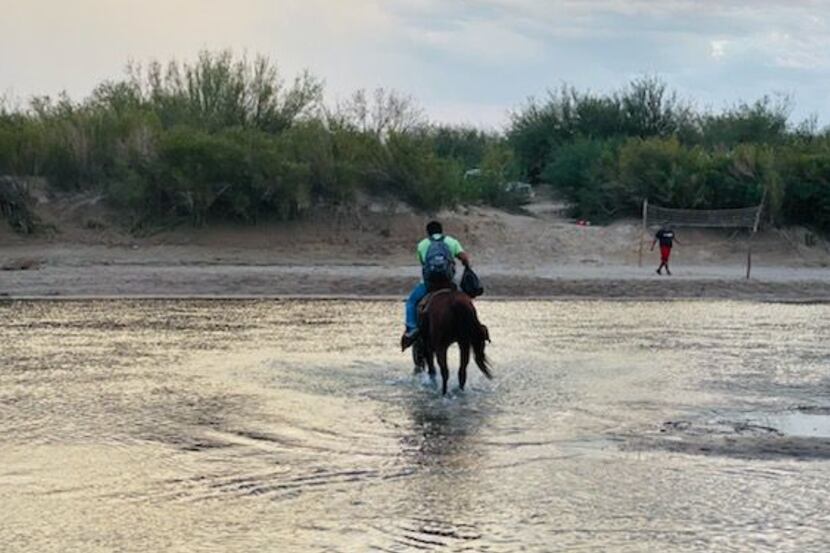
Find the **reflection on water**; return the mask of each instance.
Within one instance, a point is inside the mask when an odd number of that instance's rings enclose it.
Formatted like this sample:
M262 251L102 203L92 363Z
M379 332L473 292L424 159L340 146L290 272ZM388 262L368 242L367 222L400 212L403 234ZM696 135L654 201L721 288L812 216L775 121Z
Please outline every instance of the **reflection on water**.
M804 438L819 438L830 439L830 419L829 415L812 414L795 411L782 413L756 413L747 418L747 427L756 428L783 435Z
M542 551L576 549L610 551L823 551L830 528L824 507L830 487L830 389L827 370L830 366L830 307L732 303L481 302L479 312L493 334L494 382L472 371L468 390L442 398L433 385L411 376L407 358L395 348L401 305L388 302L286 301L84 301L0 303L0 550L5 551L442 551Z

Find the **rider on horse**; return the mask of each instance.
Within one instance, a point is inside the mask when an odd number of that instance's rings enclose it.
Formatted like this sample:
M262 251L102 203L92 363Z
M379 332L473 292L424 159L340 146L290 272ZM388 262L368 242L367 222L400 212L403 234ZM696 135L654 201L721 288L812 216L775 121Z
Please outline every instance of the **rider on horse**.
M402 348L405 349L415 342L418 332L418 322L417 307L420 301L430 292L444 288L454 287L453 280L455 272L455 258L459 259L466 268L471 268L471 261L470 257L455 238L444 234L441 223L437 221L430 221L426 227L427 237L420 242L417 247L417 256L422 268L422 274L423 280L416 285L407 300L405 313L406 327L402 340Z

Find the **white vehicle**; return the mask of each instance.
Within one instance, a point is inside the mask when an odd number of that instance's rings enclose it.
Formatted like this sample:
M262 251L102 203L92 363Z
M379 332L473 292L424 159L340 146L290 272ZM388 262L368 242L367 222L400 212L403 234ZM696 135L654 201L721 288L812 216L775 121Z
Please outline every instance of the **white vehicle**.
M530 184L518 181L512 181L505 184L504 191L526 202L533 200L535 194L531 185Z

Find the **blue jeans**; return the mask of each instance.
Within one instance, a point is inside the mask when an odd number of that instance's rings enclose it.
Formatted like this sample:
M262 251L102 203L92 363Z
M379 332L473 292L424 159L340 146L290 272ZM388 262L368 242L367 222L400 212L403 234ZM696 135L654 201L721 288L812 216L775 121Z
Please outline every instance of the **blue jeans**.
M416 329L418 324L417 319L417 305L427 294L427 288L424 282L420 281L414 288L406 301L405 312L405 323L408 332Z

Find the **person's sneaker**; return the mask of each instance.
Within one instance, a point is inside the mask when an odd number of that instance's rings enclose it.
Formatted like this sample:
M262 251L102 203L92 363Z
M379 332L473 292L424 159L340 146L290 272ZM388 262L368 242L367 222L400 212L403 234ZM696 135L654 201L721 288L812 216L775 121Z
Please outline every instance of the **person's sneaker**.
M672 274L671 272L667 267L666 272L666 274L669 276L673 275Z
M411 330L406 330L402 336L401 343L402 351L404 351L413 344L416 340L418 336L418 328Z
M662 275L662 273L660 269L657 269L656 272L658 275Z

